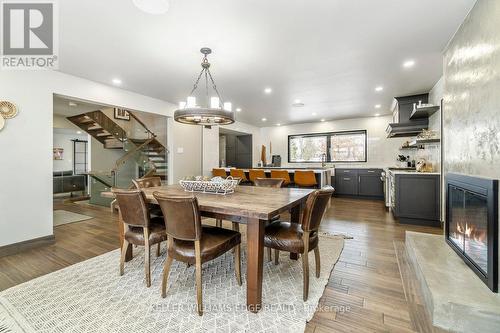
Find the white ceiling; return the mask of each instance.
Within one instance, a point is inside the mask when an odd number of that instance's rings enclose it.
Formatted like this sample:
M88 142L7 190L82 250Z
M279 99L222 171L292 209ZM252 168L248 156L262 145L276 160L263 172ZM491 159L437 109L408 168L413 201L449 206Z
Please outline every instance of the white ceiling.
M148 15L136 8L131 0L60 0L60 71L108 84L115 78L121 78L123 88L176 103L187 96L200 69L200 47L209 46L215 51L210 57L214 77L224 98L244 110L236 115L237 120L260 126L317 121L323 117L329 120L367 116L389 112L392 97L428 91L442 74L442 51L476 0L236 0L170 0L170 10L164 15ZM402 69L402 62L412 58L417 62L413 69ZM301 108L290 107L295 99L301 99L305 106ZM374 88L381 84L385 90L381 93L375 93ZM264 87L272 87L273 93L269 95L263 93ZM374 110L374 104L381 104L381 110ZM269 119L266 123L261 122L262 117Z

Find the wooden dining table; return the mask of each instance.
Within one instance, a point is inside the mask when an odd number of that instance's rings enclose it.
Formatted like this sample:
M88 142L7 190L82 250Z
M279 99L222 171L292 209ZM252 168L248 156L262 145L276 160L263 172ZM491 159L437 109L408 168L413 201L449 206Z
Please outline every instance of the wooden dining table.
M167 185L142 189L148 202L152 204L158 204L152 194L156 191L168 196L191 195L197 196L201 216L230 221L247 225L247 307L249 311L258 312L262 306L263 254L264 250L264 227L274 217L290 210L292 223L301 223L302 210L308 197L312 190L308 189L288 188L269 188L250 186L237 186L234 193L224 195L193 192L186 192L178 185ZM121 244L123 242L124 232L124 225L120 215L119 224ZM132 256L132 246L129 245L126 260L130 260ZM291 259L297 259L299 254L290 254ZM102 195L112 197L112 192Z

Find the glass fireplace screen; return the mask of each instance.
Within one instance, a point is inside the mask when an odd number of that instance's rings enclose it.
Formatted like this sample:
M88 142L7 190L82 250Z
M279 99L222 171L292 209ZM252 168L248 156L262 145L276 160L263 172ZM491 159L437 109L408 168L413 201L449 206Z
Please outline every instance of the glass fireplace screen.
M488 276L488 214L487 197L455 187L450 186L451 203L449 221L449 229L448 236L450 241L466 256L474 263L476 267L482 271L484 275Z

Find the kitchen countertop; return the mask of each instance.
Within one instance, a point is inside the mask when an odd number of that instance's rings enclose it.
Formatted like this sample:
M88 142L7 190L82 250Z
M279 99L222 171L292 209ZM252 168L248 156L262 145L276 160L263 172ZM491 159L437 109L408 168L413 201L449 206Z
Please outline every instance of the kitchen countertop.
M407 170L390 170L386 169L393 174L403 174L422 175L440 175L440 172L418 172L414 170L413 171Z
M307 170L312 171L315 173L322 173L333 170L333 168L320 168L322 167L316 168L299 168L279 167L256 167L252 169L256 169L263 170L269 172L272 170L285 170L289 172L289 173L293 173L297 170ZM227 171L229 171L233 168L223 168ZM250 170L245 168L246 169L242 169L246 172Z

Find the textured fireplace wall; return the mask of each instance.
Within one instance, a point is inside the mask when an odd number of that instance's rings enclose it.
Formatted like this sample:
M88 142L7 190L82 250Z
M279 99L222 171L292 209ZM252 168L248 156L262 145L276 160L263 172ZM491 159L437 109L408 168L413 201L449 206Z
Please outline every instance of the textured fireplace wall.
M444 143L444 172L454 172L491 178L500 179L500 0L479 0L445 50L444 63Z

